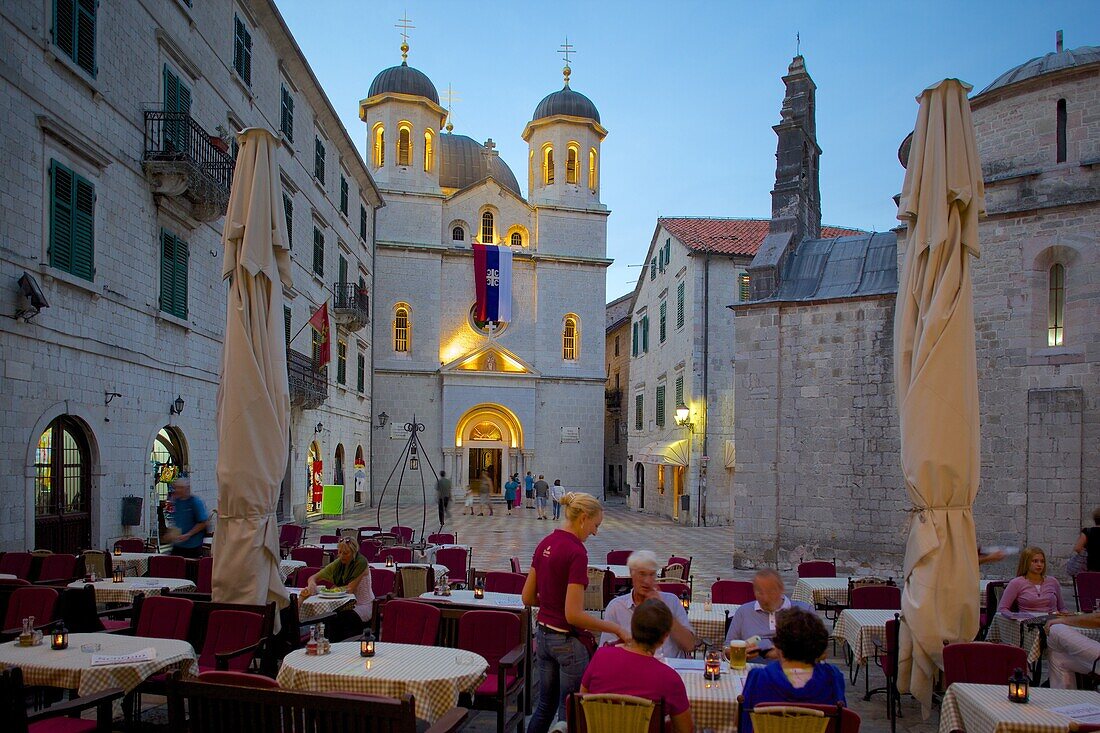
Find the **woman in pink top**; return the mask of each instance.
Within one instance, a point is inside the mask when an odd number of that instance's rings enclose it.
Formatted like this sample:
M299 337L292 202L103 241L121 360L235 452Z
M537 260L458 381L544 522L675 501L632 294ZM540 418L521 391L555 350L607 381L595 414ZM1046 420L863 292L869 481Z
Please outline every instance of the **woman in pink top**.
M604 515L598 499L586 493L570 492L560 500L564 515L563 525L546 537L537 545L522 593L525 605L539 607L535 640L536 664L538 668L538 685L537 702L528 730L532 733L547 733L556 713L564 720L564 700L579 689L582 675L589 661L587 648L578 637L579 632L595 631L614 634L624 641L630 638L629 632L619 625L588 614L584 609L584 593L588 580L588 556L583 542L590 536L596 534Z
M605 646L598 649L584 673L581 684L581 693L632 695L656 701L663 699L666 713L671 717L673 733L690 733L693 729L693 722L684 682L678 673L653 655L668 637L672 627L673 617L668 607L660 599L648 599L636 607L631 618L631 641L621 646Z
M1057 580L1046 575L1046 558L1044 553L1039 547L1029 546L1022 551L1017 570L1017 576L1008 583L999 603L998 612L1032 612L1045 613L1066 612L1061 593L1061 587Z

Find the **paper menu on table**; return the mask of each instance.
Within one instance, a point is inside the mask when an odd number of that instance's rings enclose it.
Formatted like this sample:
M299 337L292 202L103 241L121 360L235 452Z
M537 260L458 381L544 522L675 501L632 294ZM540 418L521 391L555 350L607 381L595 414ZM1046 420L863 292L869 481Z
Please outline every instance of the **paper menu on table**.
M126 654L113 655L99 654L93 655L90 662L91 666L100 666L116 664L134 664L156 660L156 649L152 647L147 647L138 651Z
M1092 703L1080 703L1078 704L1049 708L1050 711L1059 713L1079 722L1092 723L1100 723L1100 705Z

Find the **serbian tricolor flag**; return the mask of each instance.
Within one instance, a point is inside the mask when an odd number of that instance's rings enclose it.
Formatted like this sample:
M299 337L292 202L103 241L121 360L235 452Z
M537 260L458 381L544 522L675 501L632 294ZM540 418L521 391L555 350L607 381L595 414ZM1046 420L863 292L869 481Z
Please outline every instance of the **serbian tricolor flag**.
M511 322L512 250L507 246L487 245L473 242L477 320L485 322Z
M319 352L316 366L319 368L329 363L331 356L331 349L327 305L327 300L309 319L308 323L320 336Z

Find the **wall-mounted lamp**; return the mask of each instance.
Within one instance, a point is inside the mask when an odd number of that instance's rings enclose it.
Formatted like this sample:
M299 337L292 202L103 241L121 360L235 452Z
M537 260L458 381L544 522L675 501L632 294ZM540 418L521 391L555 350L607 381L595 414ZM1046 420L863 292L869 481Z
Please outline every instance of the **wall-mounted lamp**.
M318 422L314 430L315 430L315 434L320 434L323 430L323 424L322 422Z
M182 414L185 404L185 402L180 394L179 394L170 407L170 414L174 415L178 415Z
M690 410L685 404L681 403L677 405L675 412L676 425L687 428L689 432L693 432L694 426L690 419Z
M18 281L21 294L27 299L29 307L17 309L14 317L28 322L38 315L42 308L47 308L49 305L36 279L25 270Z
M388 421L389 417L387 413L383 411L377 415L377 428L384 428Z

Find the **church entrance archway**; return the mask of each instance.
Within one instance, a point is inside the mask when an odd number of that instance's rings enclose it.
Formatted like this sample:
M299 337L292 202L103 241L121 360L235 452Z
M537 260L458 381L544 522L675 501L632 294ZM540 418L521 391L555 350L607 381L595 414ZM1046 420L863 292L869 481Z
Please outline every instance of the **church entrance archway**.
M163 537L167 530L166 516L169 508L168 502L171 482L189 472L189 464L187 446L182 431L176 426L165 426L158 433L154 441L150 456L153 472L153 491L158 528L157 537Z
M316 441L312 441L307 452L306 471L306 514L317 514L321 512L323 489L323 461L320 446Z
M457 423L455 441L457 466L452 466L452 474L465 480L467 486L482 470L490 481L492 495L502 495L504 482L514 473L522 473L523 430L518 418L508 409L500 405L482 404L470 409Z
M60 553L77 554L91 546L92 466L92 454L88 431L84 423L71 415L62 415L51 422L39 438L35 453L34 476L35 528L34 547Z

